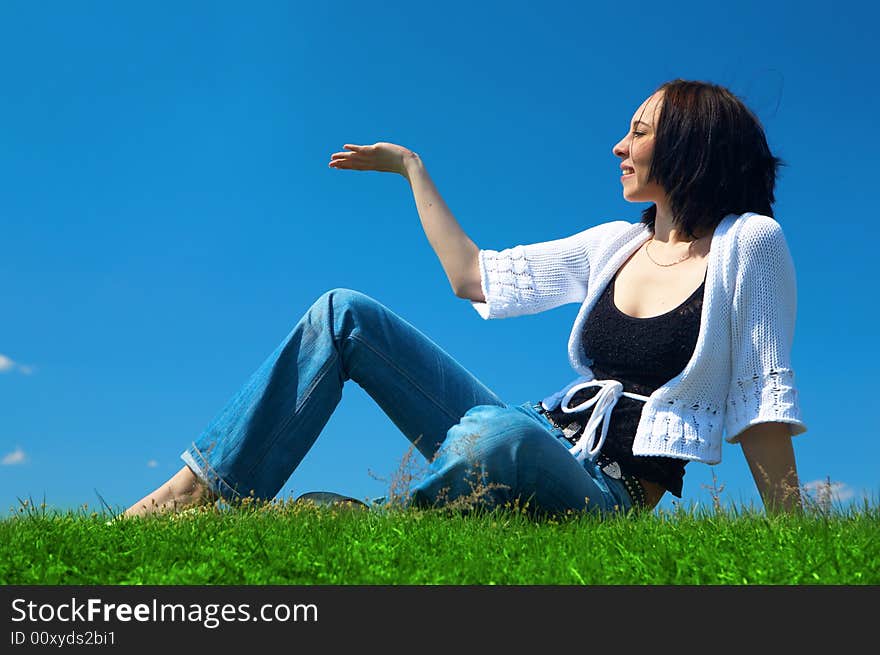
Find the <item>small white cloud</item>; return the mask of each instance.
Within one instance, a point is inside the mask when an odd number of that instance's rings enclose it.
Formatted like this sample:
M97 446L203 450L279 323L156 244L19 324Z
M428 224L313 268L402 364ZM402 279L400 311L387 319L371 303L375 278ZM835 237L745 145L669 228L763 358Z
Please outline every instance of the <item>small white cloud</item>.
M16 465L24 463L27 459L27 455L22 448L18 447L11 452L4 455L1 461L2 465Z
M9 357L0 353L0 373L5 373L17 370L19 372L25 375L29 375L33 374L35 370L33 366L21 364L13 360Z
M154 468L158 467L158 463L155 459L152 459L148 460L146 465L150 468Z
M812 481L804 484L805 490L819 502L841 502L849 500L855 496L855 491L850 487L844 483L825 479Z

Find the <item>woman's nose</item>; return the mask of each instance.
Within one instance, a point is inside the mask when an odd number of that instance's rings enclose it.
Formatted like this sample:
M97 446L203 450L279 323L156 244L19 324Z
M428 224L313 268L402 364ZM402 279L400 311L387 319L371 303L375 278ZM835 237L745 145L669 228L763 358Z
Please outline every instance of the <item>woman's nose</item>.
M614 155L622 158L626 156L625 143L627 139L622 139L613 147L612 151Z

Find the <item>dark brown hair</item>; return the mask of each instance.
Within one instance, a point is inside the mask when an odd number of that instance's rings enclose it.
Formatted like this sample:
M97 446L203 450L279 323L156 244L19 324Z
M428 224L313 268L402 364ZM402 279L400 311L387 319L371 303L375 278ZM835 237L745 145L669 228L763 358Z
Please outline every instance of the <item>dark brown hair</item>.
M664 93L655 127L655 145L648 179L657 182L667 194L674 221L691 238L712 232L720 221L730 213L756 212L771 217L777 170L786 164L770 152L761 122L739 98L726 88L712 83L677 79L663 84L656 90ZM657 206L653 204L642 212L641 222L653 229Z

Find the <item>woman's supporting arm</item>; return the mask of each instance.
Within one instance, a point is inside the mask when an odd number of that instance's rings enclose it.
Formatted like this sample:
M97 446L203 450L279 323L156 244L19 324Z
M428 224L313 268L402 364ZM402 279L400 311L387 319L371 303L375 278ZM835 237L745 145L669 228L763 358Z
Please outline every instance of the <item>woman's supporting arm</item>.
M742 432L739 441L764 504L767 513L789 512L801 512L801 496L791 435L790 424L778 422L766 422L753 425Z
M367 170L398 173L409 181L424 231L439 259L454 292L457 296L480 302L485 302L481 288L478 254L480 250L461 228L437 190L418 154L405 147L385 142L380 142L372 145L344 144L346 150L332 154L329 166L336 169Z

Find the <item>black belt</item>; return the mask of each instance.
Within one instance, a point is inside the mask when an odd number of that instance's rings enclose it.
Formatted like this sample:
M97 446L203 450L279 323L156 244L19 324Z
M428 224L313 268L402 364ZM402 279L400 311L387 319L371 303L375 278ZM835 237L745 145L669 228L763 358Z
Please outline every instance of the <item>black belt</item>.
M633 502L634 506L639 507L648 507L647 496L643 485L638 477L623 472L617 462L609 458L602 453L598 454L598 463L601 469L605 474L614 479L618 479L623 483Z
M597 459L597 463L602 471L610 478L620 480L624 485L635 507L648 507L647 496L644 488L639 478L623 471L619 464L604 454L600 452ZM569 443L576 446L577 440L577 431L573 432L567 428L575 425L575 421L564 426L558 424L552 415L545 409L541 403L537 403L534 407L539 413L544 415L552 425L562 433L562 437Z

